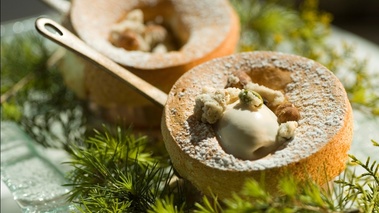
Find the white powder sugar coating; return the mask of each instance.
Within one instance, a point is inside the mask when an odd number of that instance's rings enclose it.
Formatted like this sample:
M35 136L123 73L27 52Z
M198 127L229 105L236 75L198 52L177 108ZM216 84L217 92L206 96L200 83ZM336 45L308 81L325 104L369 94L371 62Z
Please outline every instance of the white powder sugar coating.
M226 170L244 171L251 170L261 170L269 168L284 166L298 161L318 151L340 130L343 125L348 103L346 93L342 85L332 73L320 64L305 58L292 55L270 52L254 52L237 54L223 58L216 59L195 68L190 72L185 74L174 86L169 95L168 103L176 101L175 107L169 110L167 116L177 116L181 118L180 122L168 121L169 130L179 146L186 154L210 167ZM224 152L217 139L212 125L202 123L193 116L193 112L196 96L201 93L203 87L224 88L227 83L228 76L233 72L239 70L249 73L253 70L268 70L274 66L291 75L292 82L287 84L284 91L290 102L300 110L301 118L293 140L288 143L286 147L273 153L266 157L254 161L242 160ZM179 85L189 85L183 92ZM210 69L212 72L201 72L205 69ZM187 101L177 101L177 98ZM178 91L182 91L178 97Z
M227 0L203 0L199 1L185 0L173 0L169 1L155 0L136 0L126 1L110 0L96 1L96 4L89 0L74 1L70 14L72 25L81 39L98 51L106 56L119 63L128 67L151 69L163 68L169 66L178 66L203 57L216 49L226 40L232 25L231 15L233 12ZM159 7L154 10L163 13L158 15L162 16L164 20L179 37L186 40L184 45L177 51L173 51L163 54L156 54L139 51L129 51L112 45L108 39L111 31L111 27L116 23L129 11L139 8Z

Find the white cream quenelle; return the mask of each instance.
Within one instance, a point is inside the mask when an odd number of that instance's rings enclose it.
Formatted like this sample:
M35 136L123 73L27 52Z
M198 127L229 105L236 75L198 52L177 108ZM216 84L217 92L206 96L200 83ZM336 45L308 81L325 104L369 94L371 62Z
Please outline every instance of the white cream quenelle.
M223 93L219 91L206 93L198 97L198 107L200 107L199 111L203 112L202 117L202 121L206 121L209 117L208 123L214 123L216 132L220 143L225 152L233 155L238 158L246 160L256 160L268 155L276 150L286 142L294 137L295 130L298 125L296 121L288 121L279 125L277 117L266 105L263 104L263 100L259 94L253 91L245 90L241 90L238 99L235 98L235 92L231 93L226 91ZM213 108L222 109L217 111L217 116L211 113ZM225 94L224 98L220 98L220 94Z

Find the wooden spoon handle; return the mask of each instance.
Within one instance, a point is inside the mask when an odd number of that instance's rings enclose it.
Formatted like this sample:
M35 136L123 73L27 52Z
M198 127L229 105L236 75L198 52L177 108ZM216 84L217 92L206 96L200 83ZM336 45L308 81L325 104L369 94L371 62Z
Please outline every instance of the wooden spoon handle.
M66 48L70 50L81 55L91 61L96 65L123 81L135 90L157 105L164 107L167 99L167 94L158 89L140 78L116 63L110 59L94 50L86 44L76 36L59 24L54 21L50 19L44 18L38 18L35 23L35 26L39 33L51 40Z

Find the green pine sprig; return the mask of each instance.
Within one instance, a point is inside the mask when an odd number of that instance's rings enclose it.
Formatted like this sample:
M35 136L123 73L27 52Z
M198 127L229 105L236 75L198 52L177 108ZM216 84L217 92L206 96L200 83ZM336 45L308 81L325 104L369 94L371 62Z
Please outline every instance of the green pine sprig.
M351 102L355 107L360 108L374 115L379 115L379 95L373 82L378 82L379 74L374 75L368 72L367 67L367 61L361 59L357 59L354 54L356 47L341 40L342 49L330 48L333 44L327 43L327 38L331 35L332 31L331 25L332 21L332 14L319 10L317 0L304 0L297 6L294 1L285 1L270 0L266 1L252 0L231 0L239 15L241 23L241 38L239 44L239 51L248 51L265 50L285 52L303 56L319 62L328 68L338 76L346 76L346 70L349 70L349 79L342 78L340 79L345 87Z
M69 150L69 143L77 142L81 140L86 130L84 124L86 119L82 101L78 100L73 93L64 86L62 77L55 66L48 66L54 48L47 46L43 37L35 32L27 32L29 33L16 35L10 39L1 39L1 100L2 120L12 120L20 124L27 133L35 140L44 146L64 149Z
M379 186L377 180L379 177L378 169L379 165L375 162L370 162L369 158L364 164L353 156L350 156L352 160L367 171L367 172L359 176L355 176L350 167L344 172L352 174L352 176L344 175L333 184L333 189L325 189L310 181L300 183L290 175L281 179L278 190L282 193L280 196L270 194L265 190L264 185L253 179L247 180L240 194L233 194L232 198L221 200L214 195L210 197L204 196L202 200L197 203L195 213L244 212L287 212L291 213L298 212L323 212L327 213L336 212L347 212L351 213L366 212L379 212Z
M167 196L161 199L157 199L155 203L150 207L152 208L148 210L148 213L182 213L186 212L184 210L185 203L179 206L176 205L174 201L174 196L170 195L172 196Z
M356 207L362 212L379 212L379 163L375 161L371 161L370 157L367 158L365 162L363 162L352 155L350 155L351 163L359 166L364 172L358 176L354 173L348 173L343 180L337 180L336 183L342 187L348 192L344 198L345 203L349 203L354 202ZM379 147L379 145L376 141L372 140L373 146Z
M143 136L137 137L130 131L126 131L118 128L112 133L109 129L104 127L103 131L95 131L95 136L88 138L82 146L74 145L72 147L73 159L67 163L74 168L69 175L70 185L72 188L69 201L78 203L78 208L83 212L145 212L148 210L153 211L152 207L161 208L159 204L167 207L165 200L159 201L158 206L153 205L158 199L173 195L175 190L178 194L182 191L179 186L171 183L174 173L171 166L161 160L159 156L154 156L152 149L148 149L148 138ZM176 201L181 200L183 198L177 197ZM173 202L173 197L168 200Z

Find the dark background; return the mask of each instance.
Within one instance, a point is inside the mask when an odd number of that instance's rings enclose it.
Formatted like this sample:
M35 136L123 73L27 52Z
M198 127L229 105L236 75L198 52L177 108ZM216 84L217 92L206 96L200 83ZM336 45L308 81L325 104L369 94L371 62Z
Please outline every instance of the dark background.
M334 25L351 32L378 44L379 44L379 0L319 0L320 4L320 8L325 11L333 14L333 25Z
M12 20L24 17L30 17L34 16L39 15L45 11L47 11L51 9L44 3L40 0L1 0L1 22Z
M379 45L379 0L320 0L320 8L325 11L332 13L334 17L333 24L341 28L350 31ZM32 17L51 10L47 5L40 0L1 0L1 22L3 23L8 21L25 17Z

